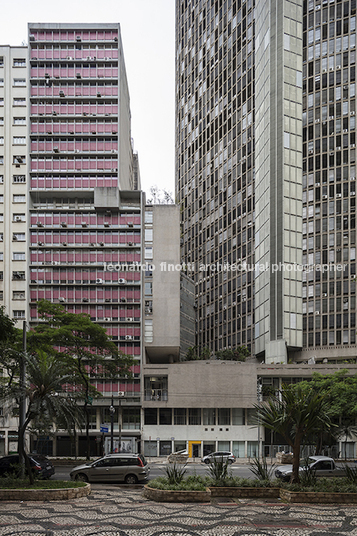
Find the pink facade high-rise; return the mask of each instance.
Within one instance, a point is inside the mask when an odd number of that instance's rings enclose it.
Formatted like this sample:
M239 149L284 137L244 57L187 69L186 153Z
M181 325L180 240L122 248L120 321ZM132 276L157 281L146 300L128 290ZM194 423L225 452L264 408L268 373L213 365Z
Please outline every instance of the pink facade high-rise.
M29 171L30 215L30 322L38 321L36 302L42 298L65 305L70 312L90 314L91 319L103 325L122 351L137 358L133 378L98 382L96 386L105 395L92 410L91 425L93 432L92 454L102 454L95 441L101 427L110 421L108 398L114 396L114 405L118 408L118 393L124 392L122 415L114 417L117 430L119 419L123 418L123 437L134 444L140 433L140 366L142 342L141 337L141 273L133 271L105 270L106 264L132 264L141 260L142 195L134 181L129 99L119 24L29 24L29 82L30 118L29 129L30 151ZM57 455L68 447L68 442L63 440L56 443Z

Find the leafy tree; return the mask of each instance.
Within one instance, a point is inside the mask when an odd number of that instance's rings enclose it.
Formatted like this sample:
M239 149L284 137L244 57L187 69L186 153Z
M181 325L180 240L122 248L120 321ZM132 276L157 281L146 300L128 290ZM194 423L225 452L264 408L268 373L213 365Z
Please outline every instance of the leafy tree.
M101 395L91 383L95 378L117 378L121 376L131 377L131 368L134 363L133 357L121 353L107 334L105 328L91 321L89 315L70 313L61 305L51 303L42 299L38 304L38 309L41 321L28 336L28 346L34 348L38 347L55 349L57 359L61 362L64 369L71 377L70 383L73 394L83 400L83 408L85 416L85 422L87 446L87 460L90 456L89 415L89 407L92 402L93 398Z
M339 440L347 435L342 430L353 429L357 416L357 375L350 375L348 369L344 369L331 374L323 375L319 373L314 373L311 380L299 382L302 391L306 393L311 390L317 393L323 393L326 399L332 421L339 426L333 434L328 435L324 430L316 429L314 434L316 442L316 453L318 454L322 452L323 443L332 443L335 439ZM347 437L351 438L348 432ZM340 435L337 430L340 430Z
M165 189L166 188L160 189L157 185L153 185L155 186L150 187L149 191L150 193L150 197L147 201L148 204L173 204L174 202L173 196L171 192L170 191Z
M217 359L221 360L225 360L240 361L244 362L246 359L250 354L250 353L247 347L243 346L239 346L234 349L228 349L217 351L215 355Z
M192 347L189 347L187 353L185 357L185 361L200 360L205 360L210 359L212 353L210 349L206 347L201 350L196 346Z
M353 439L355 435L356 437L357 435L357 426L347 421L345 421L335 430L333 434L336 439L339 440L343 440L344 438L345 444L345 461L347 457L347 445L348 439Z
M313 430L317 427L329 428L331 424L328 408L324 395L310 390L305 393L299 385L295 385L284 386L278 396L272 396L262 405L256 404L257 414L257 421L256 423L277 433L282 435L291 448L293 453L293 469L291 482L299 482L299 471L300 449L303 446Z

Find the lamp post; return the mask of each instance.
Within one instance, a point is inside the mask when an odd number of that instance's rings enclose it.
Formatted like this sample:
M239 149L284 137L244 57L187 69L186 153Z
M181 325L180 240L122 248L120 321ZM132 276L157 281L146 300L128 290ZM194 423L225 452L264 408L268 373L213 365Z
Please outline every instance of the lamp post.
M124 397L125 393L124 391L120 391L118 392L119 402L119 439L118 452L121 452L121 445L122 427L122 409L121 405L122 397Z
M110 453L113 453L114 447L114 420L115 408L113 404L114 403L113 396L112 397L111 405L109 409L111 417L111 430L110 449Z
M260 459L262 455L261 448L261 436L260 431L261 433L260 426L260 422L259 409L258 412L258 459ZM259 377L257 381L257 400L259 407L262 400L262 389L261 378Z

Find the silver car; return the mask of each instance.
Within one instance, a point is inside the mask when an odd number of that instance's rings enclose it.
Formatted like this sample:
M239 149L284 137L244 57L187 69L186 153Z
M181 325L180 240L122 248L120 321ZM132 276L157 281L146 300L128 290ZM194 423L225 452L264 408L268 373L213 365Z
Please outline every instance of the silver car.
M236 458L235 457L232 452L226 451L219 451L208 454L201 459L202 462L207 464L214 463L215 460L221 462L226 462L227 460L228 464L230 464L234 463Z
M70 473L71 480L78 480L88 482L116 482L120 481L129 484L135 484L139 482L147 482L150 471L150 468L144 456L140 454L110 454L93 462L75 467Z

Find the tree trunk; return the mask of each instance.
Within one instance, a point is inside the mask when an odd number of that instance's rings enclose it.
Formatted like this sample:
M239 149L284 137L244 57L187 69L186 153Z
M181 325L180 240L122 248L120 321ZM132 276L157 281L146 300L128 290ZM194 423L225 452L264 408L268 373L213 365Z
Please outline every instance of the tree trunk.
M297 438L295 437L295 442L293 446L293 467L292 474L290 482L293 483L299 483L300 481L299 475L300 457L300 440L296 440Z
M21 454L19 449L20 459L24 460L28 475L30 485L34 485L34 476L32 471L31 468L29 459L25 450L25 444L24 437L26 429L31 419L29 416L25 421L22 426L19 430L19 435L18 439L20 440L18 444L21 445ZM21 473L21 477L23 477L24 473L24 467L22 463Z

